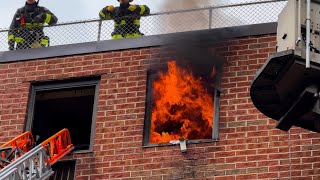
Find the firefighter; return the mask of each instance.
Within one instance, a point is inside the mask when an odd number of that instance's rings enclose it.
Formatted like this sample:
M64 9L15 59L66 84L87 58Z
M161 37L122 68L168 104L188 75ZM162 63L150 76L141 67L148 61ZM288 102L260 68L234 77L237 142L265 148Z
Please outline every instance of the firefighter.
M143 36L144 34L139 31L140 25L140 20L141 16L147 15L150 14L150 10L148 6L144 5L133 5L129 4L134 0L119 0L117 1L121 3L119 7L107 6L100 11L99 16L101 20L106 20L113 19L114 21L114 30L111 35L112 39L131 38Z
M54 14L44 7L38 6L39 1L31 0L26 0L25 6L17 10L13 18L8 35L9 50L14 50L16 45L16 49L24 49L41 47L48 46L49 42L49 38L44 34L43 30L43 26L45 23L49 25L53 25L57 23L58 19Z

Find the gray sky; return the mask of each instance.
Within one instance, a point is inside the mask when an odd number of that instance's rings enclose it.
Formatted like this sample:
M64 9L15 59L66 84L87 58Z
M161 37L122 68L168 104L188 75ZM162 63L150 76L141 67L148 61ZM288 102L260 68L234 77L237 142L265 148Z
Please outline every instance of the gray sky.
M41 0L39 5L46 7L50 10L59 18L59 22L66 22L84 20L90 19L94 19L98 18L98 14L101 9L107 5L112 5L117 6L120 4L115 0ZM264 1L262 0L134 0L133 4L144 4L149 6L151 10L151 13L176 10L181 9L195 8L202 7L206 7L211 5L215 5L223 3L231 3L259 1ZM5 28L5 29L9 27L13 16L17 9L23 6L26 0L1 0L3 1L0 7L0 28Z

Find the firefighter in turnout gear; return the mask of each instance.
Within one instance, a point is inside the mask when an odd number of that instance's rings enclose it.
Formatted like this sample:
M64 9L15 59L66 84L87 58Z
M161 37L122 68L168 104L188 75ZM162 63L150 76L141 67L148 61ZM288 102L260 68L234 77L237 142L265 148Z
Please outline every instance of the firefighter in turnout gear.
M144 5L133 5L129 4L134 0L117 0L121 3L119 7L107 6L100 11L99 16L101 20L106 20L113 19L114 21L114 30L111 35L112 39L131 38L143 36L144 34L139 31L140 25L140 20L141 16L147 15L150 14L150 10L148 6Z
M43 26L45 23L49 25L53 25L57 23L58 19L54 14L44 7L38 6L38 2L34 0L26 0L25 6L17 10L13 18L8 35L9 50L14 50L16 45L16 49L24 49L42 47L48 46L49 42L49 38L44 34L43 30Z

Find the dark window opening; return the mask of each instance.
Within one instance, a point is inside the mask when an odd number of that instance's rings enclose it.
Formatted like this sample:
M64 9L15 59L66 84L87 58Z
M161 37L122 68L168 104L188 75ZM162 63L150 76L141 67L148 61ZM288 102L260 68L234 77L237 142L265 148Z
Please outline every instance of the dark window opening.
M39 138L37 144L42 142L57 132L66 127L69 130L72 142L75 146L75 150L84 150L89 149L90 139L90 134L92 121L92 117L94 98L94 94L95 86L91 86L87 87L82 87L48 91L40 91L36 93L34 111L34 117L32 129L32 134L40 137Z
M95 121L97 95L98 89L98 81L79 81L79 82L38 85L33 85L33 90L30 103L29 116L27 124L27 130L31 130L32 134L36 137L36 143L39 144L64 128L68 129L70 133L72 143L75 147L74 151L85 150L92 150L92 145Z
M175 61L169 61L165 68L161 68L156 70L149 70L148 72L146 108L144 132L144 146L173 143L183 137L190 142L202 142L209 140L217 139L217 128L218 116L215 115L219 105L218 104L218 74L220 74L220 69L213 64L207 63L206 65L192 64L179 64Z
M56 162L53 166L52 164L52 168L54 172L55 173L51 176L50 176L49 180L73 180L75 175L75 169L76 161L58 161L60 162Z

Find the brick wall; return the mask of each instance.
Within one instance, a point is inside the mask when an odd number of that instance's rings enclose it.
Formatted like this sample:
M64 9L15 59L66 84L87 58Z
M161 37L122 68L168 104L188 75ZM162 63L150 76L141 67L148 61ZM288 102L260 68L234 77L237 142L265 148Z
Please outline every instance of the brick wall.
M250 99L249 92L250 84L256 72L266 60L270 53L275 51L276 40L275 35L268 35L258 37L250 37L232 40L225 43L217 50L226 57L221 85L222 91L221 101L219 142L192 144L187 145L188 150L187 154L182 154L179 146L154 147L144 148L142 146L146 82L146 70L150 67L150 63L158 62L166 58L167 54L163 54L160 48L147 48L91 54L57 58L0 64L0 142L4 143L22 132L26 118L27 106L30 87L30 82L62 79L100 74L101 78L96 125L96 130L93 153L69 155L66 159L77 159L76 180L107 179L128 179L133 180L150 179L154 180L177 179L214 179L218 180L235 179L320 179L320 135L298 128L292 128L289 133L274 129L275 121L268 118L256 110Z

